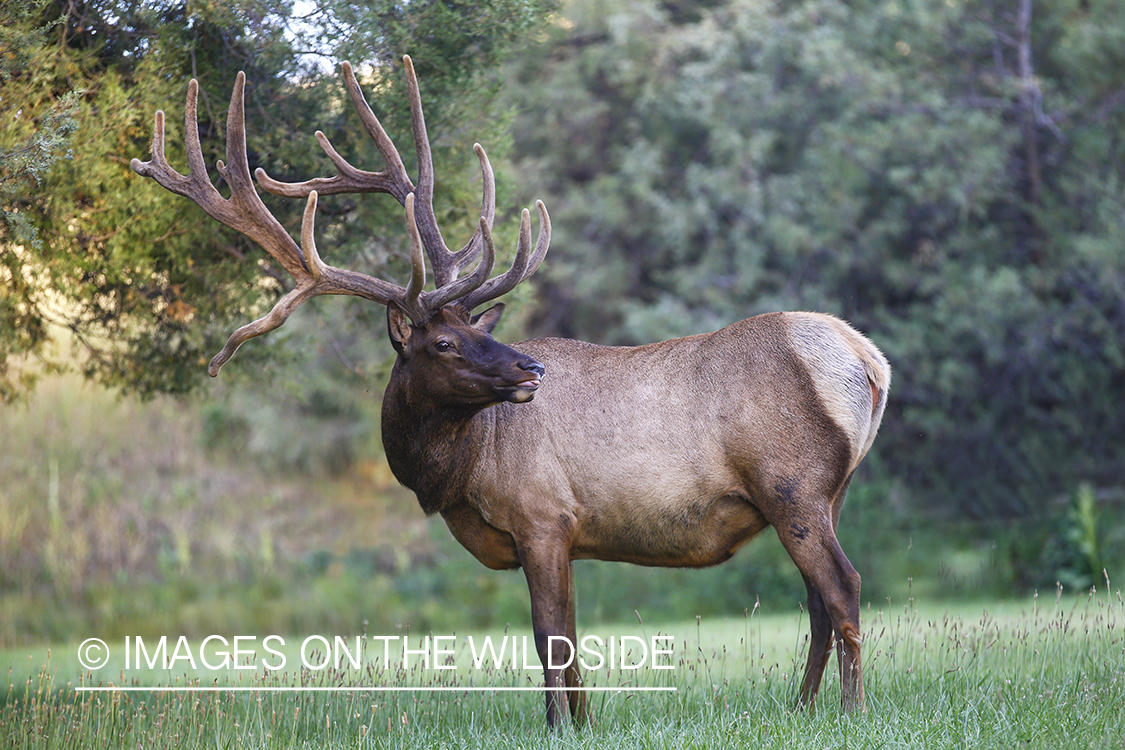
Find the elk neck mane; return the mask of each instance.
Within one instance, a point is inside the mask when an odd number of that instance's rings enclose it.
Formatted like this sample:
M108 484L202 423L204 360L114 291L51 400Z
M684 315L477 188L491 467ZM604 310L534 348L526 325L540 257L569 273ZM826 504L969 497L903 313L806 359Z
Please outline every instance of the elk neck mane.
M394 475L401 483L415 493L422 509L428 515L433 515L461 501L484 444L483 435L489 428L483 414L497 411L498 406L483 407L439 406L429 399L426 387L412 387L406 380L392 376L384 395L382 411L382 434L385 456Z

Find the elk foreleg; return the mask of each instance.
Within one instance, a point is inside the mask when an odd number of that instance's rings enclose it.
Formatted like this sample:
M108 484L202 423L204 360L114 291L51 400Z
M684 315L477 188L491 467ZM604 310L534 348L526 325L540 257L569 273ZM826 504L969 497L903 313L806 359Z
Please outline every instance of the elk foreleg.
M557 728L570 714L570 702L565 691L574 661L575 629L573 625L572 607L571 568L566 545L557 541L522 547L520 551L521 561L529 587L534 638L537 651L544 668L544 677L548 727Z

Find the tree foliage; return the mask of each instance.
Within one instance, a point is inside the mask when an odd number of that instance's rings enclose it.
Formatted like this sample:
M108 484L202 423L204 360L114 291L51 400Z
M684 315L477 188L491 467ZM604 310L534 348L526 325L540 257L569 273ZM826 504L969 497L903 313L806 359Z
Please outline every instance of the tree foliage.
M5 212L22 223L3 234L3 327L0 331L0 361L16 369L0 391L3 401L20 395L30 355L50 365L61 359L51 347L51 330L68 330L81 347L75 359L87 376L138 393L190 391L201 382L206 362L233 329L269 308L290 282L253 243L207 219L195 205L132 173L129 160L148 155L154 111L166 109L169 160L183 170L183 98L189 77L200 81L199 126L208 163L221 158L227 100L237 70L247 72L247 114L251 169L261 165L277 177L303 179L331 171L311 134L319 128L327 132L340 152L357 164L370 165L372 153L335 72L316 64L317 57L353 56L365 67L364 82L397 142L410 144L405 94L397 89L398 71L386 63L404 51L441 63L423 65L423 84L431 129L437 138L459 127L485 128L472 136L485 142L504 125L487 112L496 85L480 86L486 71L550 3L501 0L469 6L444 3L375 4L321 3L313 17L294 20L288 0L184 1L56 0L13 15L0 44L21 38L26 62L5 63L4 107L24 112L24 131L8 122L2 127L5 149L18 138L34 138L49 149L64 132L51 117L69 111L71 160L50 164L46 157L29 160L39 176L4 197ZM403 213L393 200L323 200L323 246L332 262L394 277L404 274L398 260ZM471 141L458 136L459 154L440 141L435 154L439 175L453 182L473 173ZM454 231L464 205L479 200L467 184L444 193ZM282 335L238 355L247 370L285 344ZM285 225L299 224L297 202L266 198ZM330 30L352 28L350 37L336 39ZM477 109L460 106L468 91Z
M17 243L37 250L42 246L36 230L23 209L25 197L39 193L45 175L60 158L70 157L69 143L75 126L74 114L78 92L70 91L54 100L29 102L19 95L24 71L37 65L45 43L47 27L36 25L36 5L4 4L0 8L0 116L8 126L0 136L0 244ZM8 361L36 350L48 335L41 321L20 302L20 292L27 289L21 260L14 255L0 255L0 280L6 293L0 299L0 403L30 384L30 377L23 371L12 372Z
M147 152L156 108L173 110L190 76L199 74L205 90L206 131L216 126L211 91L240 67L272 64L265 45L251 39L275 39L279 15L249 15L250 20L235 20L238 9L229 4L192 4L190 13L184 3L47 2L23 22L47 30L33 59L5 85L6 103L32 113L50 112L74 90L81 93L71 113L70 159L47 165L37 187L11 196L11 203L33 228L38 241L29 244L16 237L4 237L4 309L16 311L16 329L42 332L35 342L14 349L53 365L62 357L51 342L52 331L69 330L81 347L76 361L88 376L143 392L188 390L197 379L194 374L227 321L255 303L254 266L234 262L234 256L250 251L239 240L204 224L196 208L138 178L128 167L129 159ZM182 125L170 115L170 143L182 143ZM19 381L6 382L4 400L19 396ZM1 344L10 363L13 335L6 331ZM31 123L41 133L49 131L49 119ZM17 363L17 372L30 370L26 360Z
M1123 485L1125 339L1125 149L1125 16L1117 2L1056 0L1011 4L812 0L801 2L635 2L612 6L592 1L573 3L546 43L523 56L517 69L516 165L528 184L548 201L556 229L551 261L542 271L538 329L613 343L635 343L710 329L765 310L812 308L840 314L867 332L885 349L895 369L895 385L876 456L920 504L972 516L1025 512L1084 480Z

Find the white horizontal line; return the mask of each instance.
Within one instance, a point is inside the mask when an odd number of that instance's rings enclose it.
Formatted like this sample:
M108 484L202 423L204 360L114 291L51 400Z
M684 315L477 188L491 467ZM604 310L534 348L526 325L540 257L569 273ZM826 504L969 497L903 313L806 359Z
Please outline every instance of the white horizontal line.
M511 687L464 686L460 687L446 686L417 687L403 686L339 687L311 687L289 686L264 687L212 686L203 687L141 686L96 686L94 687L75 687L75 692L191 692L196 693L219 692L543 692L547 690L600 692L678 692L678 687L572 687L550 688L541 686Z

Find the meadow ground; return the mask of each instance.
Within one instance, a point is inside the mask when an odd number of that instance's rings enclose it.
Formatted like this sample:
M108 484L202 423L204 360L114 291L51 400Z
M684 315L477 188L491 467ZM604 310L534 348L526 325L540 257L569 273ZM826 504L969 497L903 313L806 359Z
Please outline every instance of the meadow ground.
M357 668L343 652L338 667L331 662L332 645L303 636L249 642L240 662L256 669L237 670L221 663L222 648L185 641L168 670L162 670L155 643L149 638L141 654L132 642L127 669L124 643L109 643L110 661L96 671L80 667L78 643L0 652L7 679L0 691L0 748L342 748L346 747L635 748L1125 748L1125 610L1119 589L1080 596L1039 596L1022 601L954 605L908 602L870 606L864 614L866 713L847 715L838 710L839 684L831 665L817 708L811 713L792 709L804 659L807 625L801 613L748 612L744 617L656 626L641 622L588 629L587 666L609 656L608 643L627 646L613 661L587 670L588 683L604 689L590 696L596 719L593 727L549 733L544 727L542 694L509 690L536 685L542 672L523 668L524 656L506 652L498 667L490 654L478 667L482 638L519 643L524 633L410 634L405 664L397 636L373 635ZM80 692L78 688L130 687L131 692ZM177 645L169 638L163 657L175 657ZM656 663L669 669L653 669L653 636L658 636ZM143 690L155 686L179 688L178 693Z

